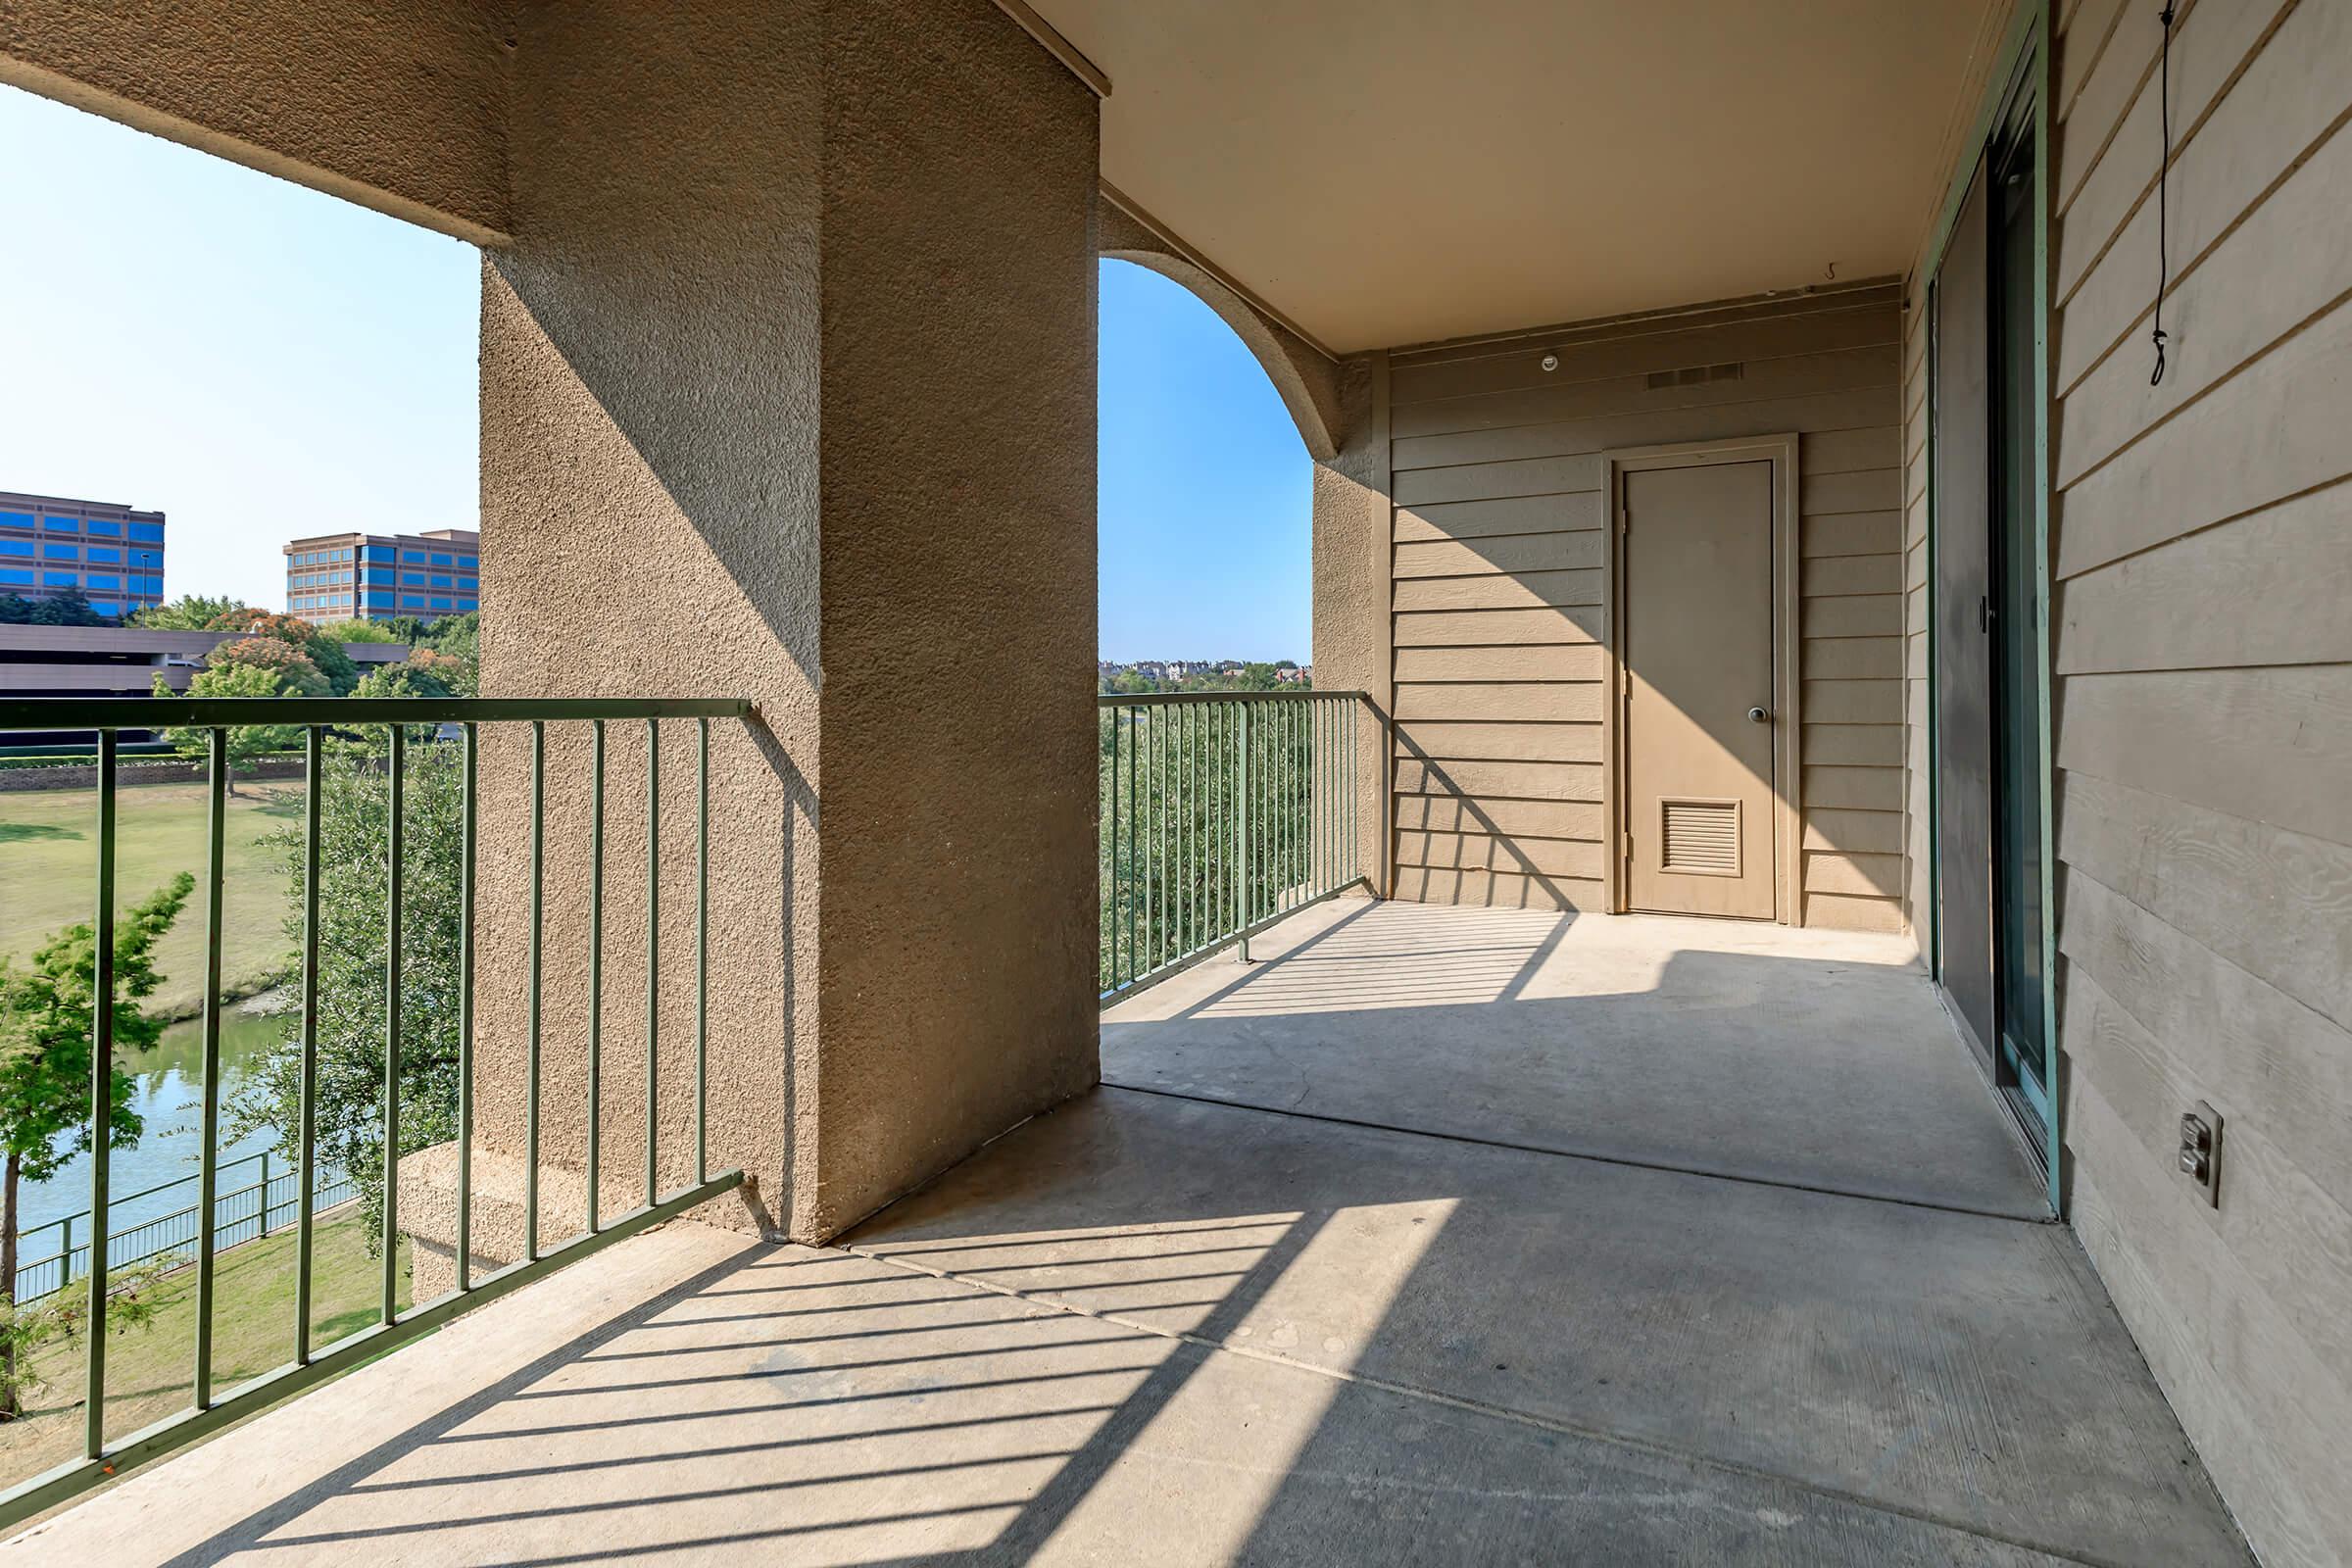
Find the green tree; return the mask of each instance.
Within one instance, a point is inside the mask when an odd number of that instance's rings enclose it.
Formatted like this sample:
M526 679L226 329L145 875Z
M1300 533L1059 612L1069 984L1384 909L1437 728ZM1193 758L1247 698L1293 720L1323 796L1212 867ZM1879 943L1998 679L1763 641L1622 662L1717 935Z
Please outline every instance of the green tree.
M273 698L289 695L280 676L270 669L251 662L231 662L211 665L195 673L185 695L191 698ZM234 795L237 769L261 756L292 750L302 743L302 727L290 725L238 725L225 729L225 749L228 767L227 793ZM171 727L163 736L182 757L201 758L209 756L210 730L202 727ZM179 698L159 673L151 689L158 698Z
M326 679L329 691L336 696L348 695L357 684L360 672L338 640L322 635L318 627L297 616L280 614L251 607L242 607L215 618L206 629L242 632L249 638L267 638L281 642L306 657Z
M34 953L29 971L0 960L0 1142L6 1156L0 1183L0 1299L8 1302L6 1332L0 1332L0 1420L19 1415L18 1357L33 1326L19 1326L13 1303L19 1245L20 1184L50 1180L70 1157L92 1147L92 1036L96 983L96 936L92 923L77 923L56 933ZM137 1004L162 983L153 963L154 948L181 911L195 883L184 871L118 920L114 934L113 1033L118 1051L145 1051L161 1036L166 1021L149 1015ZM144 1128L133 1102L135 1080L113 1065L108 1115L111 1142L120 1149L135 1145Z
M220 644L207 658L208 668L244 664L267 670L279 679L281 693L288 696L318 697L330 695L330 683L311 658L287 642L268 637L251 637Z
M318 627L318 635L340 645L359 643L388 643L398 641L388 623L367 619L349 619L324 624Z
M0 624L23 624L56 626L111 626L118 623L114 618L101 613L92 607L78 587L61 590L42 599L30 599L15 594L0 597Z
M241 601L225 596L182 595L179 599L135 612L130 618L130 624L151 629L207 630L213 621L246 608Z
M370 1245L381 1235L384 1094L383 1014L386 961L387 820L386 739L371 725L361 739L329 742L319 777L320 816L317 1131L318 1158L349 1172L366 1204ZM462 859L460 829L463 753L415 726L405 771L402 998L401 1153L411 1152L456 1137ZM299 1021L291 1021L285 1033L259 1053L231 1111L231 1139L265 1130L275 1133L288 1158L299 1158L302 1048ZM303 837L291 828L270 838L299 910L305 874ZM290 937L302 940L298 913L287 920ZM368 677L397 682L397 669Z

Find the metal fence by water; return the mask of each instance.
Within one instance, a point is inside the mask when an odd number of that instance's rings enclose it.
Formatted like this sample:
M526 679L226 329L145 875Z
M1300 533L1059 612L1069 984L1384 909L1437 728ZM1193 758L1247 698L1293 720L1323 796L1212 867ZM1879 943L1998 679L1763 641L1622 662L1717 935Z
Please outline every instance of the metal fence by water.
M1099 697L1101 917L1100 997L1107 1004L1191 965L1278 920L1358 883L1357 747L1377 730L1358 692L1217 693Z
M110 1105L115 1069L119 732L171 728L209 736L207 868L198 890L206 942L202 1143L193 1216L194 1314L190 1406L139 1431L116 1438L106 1431L109 1276L123 1260L110 1226L110 1117L92 1117L88 1234L76 1242L87 1297L83 1455L0 1494L0 1527L43 1511L127 1467L206 1435L525 1284L740 1185L741 1170L710 1171L706 1136L709 897L710 744L712 721L747 717L751 705L739 700L344 699L38 699L0 702L0 731L97 731L90 1104ZM223 1395L216 1390L212 1362L217 1256L258 1222L236 1207L241 1197L269 1227L280 1210L269 1192L220 1192L222 896L230 732L249 725L300 730L308 779L302 832L301 1104L292 1188L296 1273L285 1364ZM590 1033L585 1230L547 1246L539 1214L542 988L546 845L547 728L564 723L591 731L590 1015L600 1019L607 729L618 723L644 726L647 984L642 1045L646 1130L641 1202L619 1214L598 1213L600 1040ZM316 1218L332 1191L319 1183L316 1118L319 1082L322 788L329 745L383 794L384 940L369 1001L381 1021L381 1294L376 1322L323 1346L314 1345L311 1304ZM433 1005L453 1009L457 1047L455 1290L431 1301L400 1307L398 1163L416 1145L402 1136L407 785L412 748L458 748L461 879L455 983ZM528 1011L523 1253L486 1276L471 1269L474 922L478 731L498 723L528 725ZM695 952L666 960L659 949L662 725L695 725ZM660 1044L657 979L664 962L691 962L695 975L691 1180L666 1192L661 1189L656 1105Z
M272 1164L273 1154L267 1151L221 1166L221 1175L236 1169L245 1180L216 1195L213 1234L217 1250L276 1232L294 1221L302 1209L301 1172ZM26 1230L21 1248L31 1254L18 1264L13 1300L25 1305L53 1295L89 1273L91 1228L88 1212L82 1210ZM122 1269L187 1254L203 1235L198 1204L193 1200L108 1236L108 1267ZM321 1214L356 1197L357 1188L347 1172L327 1168L317 1171L309 1201L313 1214ZM191 1175L114 1200L121 1206L200 1183L200 1176Z

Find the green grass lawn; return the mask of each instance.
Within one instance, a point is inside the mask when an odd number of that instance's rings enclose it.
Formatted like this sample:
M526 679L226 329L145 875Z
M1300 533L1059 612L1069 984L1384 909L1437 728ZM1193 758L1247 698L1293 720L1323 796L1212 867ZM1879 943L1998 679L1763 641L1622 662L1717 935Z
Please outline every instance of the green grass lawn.
M217 1264L213 1354L215 1388L219 1394L292 1360L296 1234L289 1230L221 1253ZM189 1406L194 1340L196 1275L190 1267L177 1270L155 1287L158 1311L149 1324L109 1335L107 1427L110 1436L121 1437ZM24 1417L0 1425L0 1486L11 1485L79 1454L84 1430L85 1345L78 1339L44 1346L32 1361L38 1385L28 1391ZM368 1255L362 1211L355 1206L317 1227L313 1286L313 1343L318 1348L377 1320L381 1290L381 1261ZM400 1305L409 1304L407 1245L400 1257Z
M0 954L24 958L60 926L91 917L95 886L95 789L0 793ZM158 966L165 982L146 1004L151 1011L177 1018L200 1009L203 978L207 791L200 784L152 784L119 789L118 907L128 908L183 869L198 878L197 891L158 950ZM301 781L241 781L228 805L223 900L222 978L228 996L246 995L282 970L293 955L282 925L291 906L284 877L259 840L281 827L300 825L303 796Z

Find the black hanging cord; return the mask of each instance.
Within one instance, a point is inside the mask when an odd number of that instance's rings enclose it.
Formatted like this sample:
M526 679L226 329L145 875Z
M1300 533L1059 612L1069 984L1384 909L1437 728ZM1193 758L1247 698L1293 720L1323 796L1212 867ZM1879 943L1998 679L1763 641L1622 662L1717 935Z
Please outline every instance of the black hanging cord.
M2160 122L2162 141L2158 189L2159 279L2154 312L2152 339L2155 350L2155 363L2149 385L2160 385L2166 373L2166 333L2162 327L2162 307L2168 279L2169 259L2167 187L2169 182L2170 144L2169 61L2171 31L2176 18L2176 8L2168 2L2160 12L2163 30L2160 84Z

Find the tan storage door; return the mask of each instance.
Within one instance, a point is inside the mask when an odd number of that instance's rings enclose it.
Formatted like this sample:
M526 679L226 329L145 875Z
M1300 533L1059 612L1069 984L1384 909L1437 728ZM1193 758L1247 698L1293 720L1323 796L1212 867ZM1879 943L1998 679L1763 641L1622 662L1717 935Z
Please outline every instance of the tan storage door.
M1639 910L1772 919L1774 915L1773 575L1773 464L1750 461L1627 471L1623 478L1626 526L1623 566L1628 876L1628 906Z

